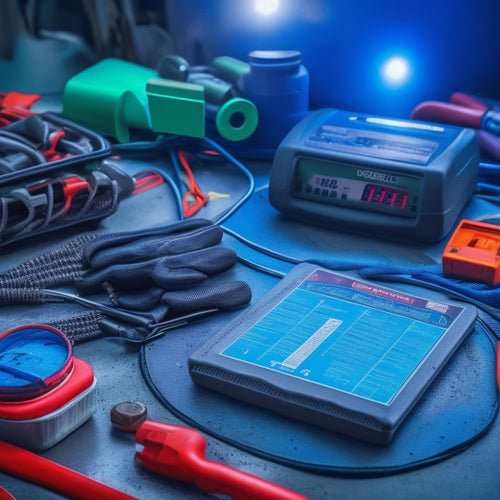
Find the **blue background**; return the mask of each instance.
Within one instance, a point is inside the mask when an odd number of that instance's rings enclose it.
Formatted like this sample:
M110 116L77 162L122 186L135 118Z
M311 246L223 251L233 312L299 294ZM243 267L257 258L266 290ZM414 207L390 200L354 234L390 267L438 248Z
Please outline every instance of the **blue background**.
M500 16L500 2L493 0L456 0L405 2L390 0L369 1L281 0L279 10L272 16L263 16L256 13L253 1L243 0L184 0L167 2L170 27L176 50L192 64L209 63L217 56L227 55L246 60L250 50L296 49L302 51L303 61L311 76L310 103L312 107L336 107L354 111L406 117L417 104L425 100L447 100L454 91L464 91L500 100L500 38L497 33ZM395 55L406 57L411 65L411 76L404 86L394 87L386 84L381 77L380 69L385 59Z

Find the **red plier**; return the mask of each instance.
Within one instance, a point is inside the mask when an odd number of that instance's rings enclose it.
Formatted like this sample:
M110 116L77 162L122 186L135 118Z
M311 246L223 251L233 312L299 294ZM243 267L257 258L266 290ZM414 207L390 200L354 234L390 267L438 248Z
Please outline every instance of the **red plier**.
M431 101L426 101L421 103L415 107L411 114L412 119L422 120L449 124L467 128L475 129L481 148L497 160L500 160L500 108L488 104L475 97L465 93L460 92L456 92L450 97L449 102Z

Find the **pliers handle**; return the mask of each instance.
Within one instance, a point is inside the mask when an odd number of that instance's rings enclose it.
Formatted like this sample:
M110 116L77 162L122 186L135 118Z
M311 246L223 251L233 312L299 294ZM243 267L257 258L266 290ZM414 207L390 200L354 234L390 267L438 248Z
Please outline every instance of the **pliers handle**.
M104 500L137 500L137 498L123 492L66 467L38 455L25 449L12 444L0 441L0 471L52 490L73 499L89 500L98 498Z
M498 114L479 100L474 97L464 93L456 92L450 98L449 102L431 101L426 101L419 104L411 113L411 118L434 121L444 123L470 128L477 129L485 128L486 124L484 121L487 114L492 113ZM489 131L494 133L494 129Z
M477 98L468 94L460 92L456 92L450 97L449 102L431 101L425 101L416 106L410 115L412 119L422 120L443 123L477 130L477 136L480 144L483 149L496 159L500 161L500 111L494 107L489 106Z

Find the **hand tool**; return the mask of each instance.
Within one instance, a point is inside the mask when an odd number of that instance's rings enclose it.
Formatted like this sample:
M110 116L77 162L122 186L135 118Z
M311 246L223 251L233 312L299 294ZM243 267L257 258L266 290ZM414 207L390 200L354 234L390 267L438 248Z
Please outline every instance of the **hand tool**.
M0 500L16 500L9 492L2 487L0 485Z
M0 470L6 473L28 481L64 495L72 499L89 500L97 499L102 500L136 500L134 497L104 484L80 473L15 445L0 441Z
M176 316L170 319L164 319L160 321L156 321L154 316L112 307L68 293L60 291L42 290L41 294L47 296L46 301L51 297L74 302L100 313L101 317L94 320L104 336L120 338L128 342L139 344L145 343L165 334L169 330L186 325L190 321L220 311L216 308L208 308Z
M478 140L483 150L496 159L500 159L500 110L495 106L490 106L474 96L461 92L454 92L450 98L449 102L427 101L421 103L411 112L411 119L424 120L449 124L467 128L475 129Z
M147 420L147 409L141 402L126 402L116 405L111 411L111 420L114 427L123 431L134 432L136 441L144 446L143 450L136 453L136 458L146 467L154 472L179 480L193 483L207 493L220 493L228 495L237 500L308 500L304 496L255 476L221 463L208 460L205 456L206 440L202 434L190 428Z

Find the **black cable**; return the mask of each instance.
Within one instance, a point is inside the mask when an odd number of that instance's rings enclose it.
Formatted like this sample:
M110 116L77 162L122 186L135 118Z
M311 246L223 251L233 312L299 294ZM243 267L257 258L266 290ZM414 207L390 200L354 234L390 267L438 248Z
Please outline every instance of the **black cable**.
M221 226L222 230L227 234L232 237L244 244L244 245L265 255L278 259L278 260L296 265L302 262L302 260L294 258L284 254L275 251L256 243L255 243L236 232L224 226Z

